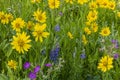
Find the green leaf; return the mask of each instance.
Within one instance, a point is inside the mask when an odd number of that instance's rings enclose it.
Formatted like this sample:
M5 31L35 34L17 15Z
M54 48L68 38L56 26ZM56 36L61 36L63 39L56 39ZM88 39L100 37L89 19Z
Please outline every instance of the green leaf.
M0 74L0 80L8 80L8 77L3 74Z

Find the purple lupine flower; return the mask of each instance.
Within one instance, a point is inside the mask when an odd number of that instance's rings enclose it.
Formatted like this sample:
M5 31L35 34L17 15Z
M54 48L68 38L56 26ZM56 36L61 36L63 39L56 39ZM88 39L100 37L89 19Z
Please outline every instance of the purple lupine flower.
M47 67L51 67L53 65L49 63L48 63L44 65Z
M51 61L56 62L58 58L58 54L60 50L60 48L58 47L56 48L50 52L50 60L53 60Z
M60 32L60 26L58 25L56 25L54 29L54 30L58 32L59 30Z
M115 48L118 49L119 47L118 41L115 45Z
M82 59L86 58L85 52L84 54L83 52L80 56L81 60Z
M117 42L117 40L114 40L114 39L110 41L114 44L118 43Z
M32 72L30 72L28 76L31 80L32 80L36 78L36 73Z
M117 59L119 56L120 55L116 53L115 55L114 53L114 59Z
M25 62L23 66L25 68L23 69L28 69L30 67L30 63L29 62Z
M34 73L35 73L39 72L40 68L39 64L38 67L37 65L34 69Z
M61 12L59 12L59 15L62 16L64 14Z

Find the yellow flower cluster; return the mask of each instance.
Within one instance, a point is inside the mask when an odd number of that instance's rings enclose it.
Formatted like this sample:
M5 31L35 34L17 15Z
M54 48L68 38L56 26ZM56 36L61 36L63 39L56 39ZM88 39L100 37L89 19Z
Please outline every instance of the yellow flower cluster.
M5 13L2 11L0 11L0 20L2 24L8 24L11 20L12 22L13 17L12 14L8 13L10 14Z

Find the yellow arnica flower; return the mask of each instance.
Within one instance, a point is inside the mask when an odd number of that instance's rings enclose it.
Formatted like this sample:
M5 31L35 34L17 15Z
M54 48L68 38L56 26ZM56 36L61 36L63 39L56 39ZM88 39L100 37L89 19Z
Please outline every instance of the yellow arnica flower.
M91 30L87 27L85 27L84 30L87 35L91 34Z
M31 0L31 3L34 3L32 4L36 3L40 3L42 1L40 0Z
M53 9L58 8L59 8L60 4L60 0L48 0L49 8Z
M13 60L9 60L11 61L8 61L8 66L13 69L15 70L17 66L17 62Z
M27 24L27 29L29 30L33 30L34 24L32 21L28 21Z
M105 72L111 69L112 68L113 68L112 62L113 64L113 58L107 55L107 56L102 57L99 63L98 64L98 69L101 69L101 71Z
M3 11L0 11L0 21L5 14Z
M21 28L23 28L25 25L24 19L23 21L22 18L17 18L11 23L12 25L13 30L18 31L16 32L20 32Z
M98 8L98 7L97 3L92 1L92 2L89 3L89 8L94 10L94 9Z
M67 4L68 3L73 4L73 1L75 0L65 0Z
M0 12L0 19L2 24L8 24L10 20L11 21L13 18L12 14L5 14L4 12Z
M105 27L101 30L100 34L103 36L109 36L111 32L110 31L109 27Z
M87 16L87 20L90 22L92 22L96 20L97 20L97 15L98 13L95 9L94 11L90 11Z
M35 13L34 11L34 15L33 15L36 21L37 20L39 22L43 23L46 22L46 12L42 12L44 11L38 9Z
M115 9L116 5L115 1L109 1L108 8L114 10Z
M120 19L120 12L117 12L117 15Z
M28 51L29 48L30 50L31 45L30 44L31 40L30 39L29 40L30 36L27 36L26 33L22 32L24 33L17 33L17 36L13 36L13 40L11 44L13 47L11 48L16 49L16 52L17 50L20 54L21 52L24 53L24 51Z
M88 41L87 40L85 36L86 35L82 35L82 41L84 44L85 45L86 45Z
M72 38L73 40L73 35L69 32L67 34L71 40Z
M101 8L108 8L109 2L108 0L103 0L100 5Z
M1 23L4 24L8 24L9 22L9 18L8 20L7 14L4 14L1 18Z
M98 24L94 22L94 23L91 24L92 30L93 32L97 32L98 28Z
M9 20L10 21L14 20L13 19L13 15L9 13L8 15L7 13L7 17Z
M82 5L87 2L89 1L87 0L78 0L78 3Z
M35 41L41 40L39 41L42 42L43 42L43 37L46 38L48 38L46 37L50 34L48 32L44 32L45 28L46 28L46 24L40 25L41 24L36 24L34 28L33 36L35 37Z

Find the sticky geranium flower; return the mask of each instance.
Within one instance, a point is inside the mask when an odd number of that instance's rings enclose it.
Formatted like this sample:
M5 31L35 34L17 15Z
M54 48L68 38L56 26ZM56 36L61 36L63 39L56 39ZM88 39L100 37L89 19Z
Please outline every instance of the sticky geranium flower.
M30 36L27 36L25 32L21 33L17 33L17 35L15 36L13 36L13 41L11 43L13 49L16 49L16 52L17 50L20 54L21 52L24 53L24 51L28 51L29 48L30 50L31 45L30 44L31 40L30 39L29 40Z
M29 62L25 62L23 66L24 68L25 69L31 68L30 67L30 63Z
M45 64L46 67L51 67L53 65L50 63Z
M24 19L23 21L22 18L17 18L11 23L12 25L13 30L18 31L16 32L20 32L20 31L25 25Z
M28 76L31 80L37 79L36 78L36 73L32 72L30 72Z
M9 60L11 61L8 61L8 66L13 69L15 70L17 66L17 62L13 60Z
M114 55L114 59L118 59L119 58L119 54L117 53L115 54Z
M34 28L33 36L35 37L35 41L41 40L39 41L42 42L43 42L43 37L46 38L48 38L46 37L50 34L48 32L44 32L45 28L46 28L46 24L40 25L41 24L36 24Z
M36 73L40 71L40 66L39 65L34 68L34 73Z

